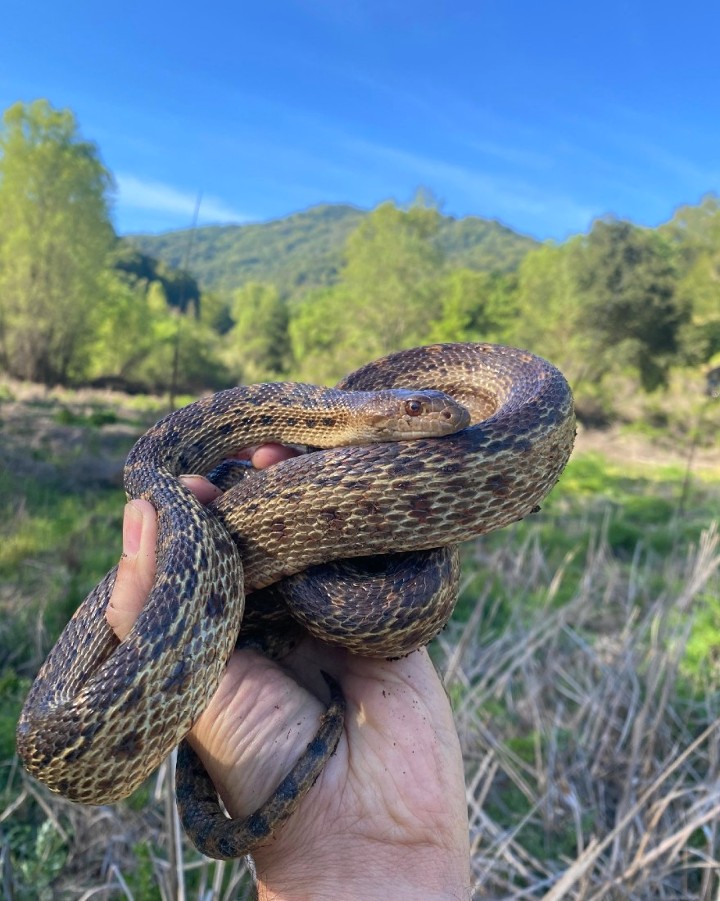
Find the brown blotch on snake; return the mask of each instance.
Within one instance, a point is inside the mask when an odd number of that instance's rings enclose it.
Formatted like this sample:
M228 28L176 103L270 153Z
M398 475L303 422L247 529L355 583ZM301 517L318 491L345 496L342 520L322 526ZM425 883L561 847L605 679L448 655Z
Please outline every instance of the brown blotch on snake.
M116 577L114 569L82 604L49 656L30 691L17 730L18 750L27 769L54 790L83 803L106 803L128 795L185 736L217 688L243 622L244 595L332 559L431 549L455 544L522 518L533 510L558 479L574 443L572 396L560 372L530 353L489 345L437 345L393 354L350 375L335 390L287 383L236 388L201 400L161 420L133 447L124 472L128 496L148 498L158 512L157 575L150 597L127 639L118 644L103 615ZM331 688L331 714L321 727L328 733L300 757L298 772L254 815L239 822L217 821L217 797L193 762L179 776L181 785L192 785L180 801L193 839L206 853L223 857L246 853L271 835L311 786L342 732L342 703ZM381 591L380 608L357 609L358 601L343 601L341 624L326 607L286 608L314 635L362 654L396 658L428 642L447 622L454 601L418 600L391 585ZM273 440L329 448L287 461L246 478L205 509L177 480L181 472L208 473L236 449ZM194 790L212 794L206 820L198 821L186 803ZM283 607L273 603L255 617L250 593L247 619L258 632ZM432 420L439 437L421 437ZM388 402L395 413L378 413L376 404ZM427 415L414 416L416 399L427 409ZM432 391L453 394L461 407ZM113 748L124 750L124 759L113 758ZM308 419L316 426L306 435Z

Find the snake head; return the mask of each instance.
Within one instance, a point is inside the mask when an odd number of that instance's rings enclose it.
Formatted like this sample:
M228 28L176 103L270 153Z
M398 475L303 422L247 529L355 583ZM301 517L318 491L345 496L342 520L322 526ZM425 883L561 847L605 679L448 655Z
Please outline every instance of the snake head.
M436 390L419 390L394 389L376 392L375 397L377 406L371 416L368 416L372 437L368 439L375 442L410 440L448 435L467 427L470 423L470 412L448 395Z

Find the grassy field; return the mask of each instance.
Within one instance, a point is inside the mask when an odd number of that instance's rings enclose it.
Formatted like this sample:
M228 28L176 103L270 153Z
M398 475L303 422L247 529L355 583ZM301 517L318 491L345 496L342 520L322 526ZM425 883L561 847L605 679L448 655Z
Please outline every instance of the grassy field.
M537 516L465 547L463 588L456 616L432 647L452 700L465 756L473 865L477 898L624 899L717 898L720 891L720 748L718 718L720 689L720 448L693 455L688 479L688 448L669 453L635 438L632 453L619 435L583 436L563 479ZM0 883L5 897L18 899L123 898L251 898L251 883L243 861L229 864L203 860L179 838L166 766L124 805L86 809L59 800L23 774L14 755L14 727L31 678L71 612L119 554L122 461L136 436L164 410L157 400L92 393L67 394L0 385L0 532Z

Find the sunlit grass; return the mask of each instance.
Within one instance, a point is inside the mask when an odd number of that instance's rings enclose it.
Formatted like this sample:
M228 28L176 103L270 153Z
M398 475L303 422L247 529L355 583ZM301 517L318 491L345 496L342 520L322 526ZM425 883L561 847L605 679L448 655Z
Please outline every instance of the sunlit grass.
M632 898L698 897L702 882L698 859L719 865L720 835L703 827L704 810L720 809L720 765L704 743L677 770L677 794L664 801L666 771L717 714L720 679L720 556L712 524L720 511L720 472L707 467L686 473L687 466L618 465L595 453L576 454L539 514L464 547L463 591L455 618L432 649L453 702L466 760L474 869L480 889L495 897L543 897L549 886L568 880L565 898L600 898L613 879ZM22 774L11 757L16 719L30 679L75 606L118 558L123 496L118 486L89 490L67 480L65 467L77 464L77 453L91 453L104 428L137 423L137 431L164 410L162 402L140 398L115 409L105 396L98 402L66 396L36 399L38 415L50 416L58 427L85 431L81 451L60 445L54 456L34 451L54 472L49 478L18 480L9 469L0 471L0 756L9 777L0 791L0 830L17 899L72 889L79 893L126 885L137 898L175 897L180 883L193 898L214 881L229 900L251 890L245 865L203 862L186 845L179 858L172 858L167 837L177 827L163 772L123 804L100 812L59 801ZM591 843L609 836L620 851L611 856ZM594 853L584 878L580 866L592 848ZM624 822L622 813L638 805L634 819ZM664 842L670 850L647 859ZM686 823L697 825L684 839Z

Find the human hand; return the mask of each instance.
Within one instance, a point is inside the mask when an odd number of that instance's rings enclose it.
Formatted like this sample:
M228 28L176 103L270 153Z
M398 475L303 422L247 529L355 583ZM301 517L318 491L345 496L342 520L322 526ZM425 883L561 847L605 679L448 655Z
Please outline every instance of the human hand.
M347 702L345 734L319 778L290 819L269 842L253 851L260 899L355 899L392 898L469 899L468 829L462 761L448 699L424 648L396 662L363 658L308 638L279 664L251 650L234 651L219 689L187 738L210 775L231 816L247 817L271 795L316 734L326 689L319 671L327 671L339 682ZM127 505L123 529L123 553L106 618L121 640L129 631L149 592L155 575L156 512L147 501L135 500ZM290 455L289 450L270 444L255 451L252 464L261 469ZM182 480L206 504L220 493L205 479L191 476Z

